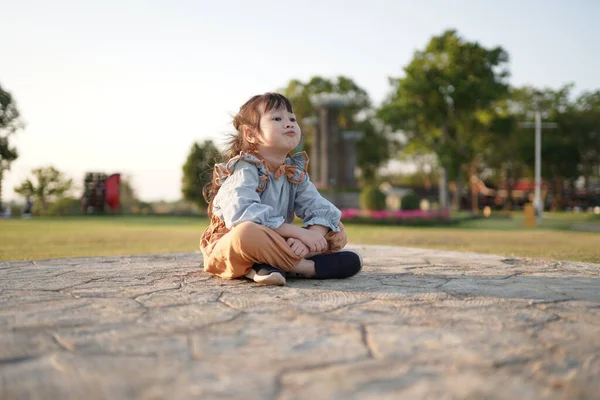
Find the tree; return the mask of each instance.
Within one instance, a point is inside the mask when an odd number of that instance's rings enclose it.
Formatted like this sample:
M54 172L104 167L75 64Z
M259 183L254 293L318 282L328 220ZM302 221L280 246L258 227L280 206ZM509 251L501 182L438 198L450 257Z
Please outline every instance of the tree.
M220 152L211 140L207 140L200 144L196 142L192 145L188 156L182 168L183 172L182 181L182 194L184 199L195 204L201 209L207 208L207 204L203 196L203 187L211 181L214 164L220 160L221 156Z
M314 127L309 124L303 123L307 118L318 117L318 111L312 103L313 96L323 93L334 93L348 96L353 101L341 110L338 123L342 130L357 130L363 132L364 136L356 145L357 157L357 163L361 171L361 179L365 182L371 182L375 175L376 170L386 161L390 158L391 152L395 151L395 144L390 138L385 126L376 119L368 93L351 79L344 76L339 76L334 79L329 79L315 75L305 83L298 80L291 80L282 92L289 98L294 107L294 111L302 127L305 145L309 148L315 133Z
M132 211L133 207L139 205L140 201L135 190L132 185L131 181L131 177L126 175L122 175L120 179L119 196L119 201L122 212L129 213Z
M574 85L568 84L558 90L545 89L542 98L542 109L548 110L546 120L558 123L557 129L543 130L542 143L542 175L550 179L552 192L552 210L562 210L564 206L564 198L563 193L567 187L567 182L571 190L569 196L573 194L575 180L582 174L582 166L592 164L596 158L598 141L594 140L594 131L598 129L597 119L594 115L593 96L589 97L584 94L573 103L572 89ZM587 109L586 105L592 106ZM587 148L594 145L592 149Z
M371 108L371 101L367 92L359 86L350 78L343 76L339 76L334 79L329 79L318 76L314 76L305 83L298 80L291 80L283 92L290 100L294 107L294 111L300 122L307 117L316 116L318 111L313 105L311 100L314 95L325 93L333 93L347 95L352 99L352 103L345 107L340 114L340 124L344 129L346 124L353 120L355 115L361 111L365 111Z
M532 129L519 127L520 123L528 121L533 118L534 107L532 99L536 89L529 87L522 88L511 88L507 97L491 105L489 111L491 115L491 120L488 131L488 142L483 154L485 167L490 169L492 176L496 176L496 184L506 187L506 197L504 203L504 209L509 212L512 208L512 198L514 185L527 173L531 173L533 166L524 162L530 157L524 156L525 151L529 151L528 143L533 134Z
M0 85L0 210L2 205L2 184L4 172L9 170L11 164L18 156L17 150L13 147L11 147L9 142L10 136L23 127L22 121L20 119L20 114L18 110L13 96Z
M539 90L532 87L513 88L506 100L498 103L493 107L495 111L491 132L493 138L485 155L487 167L499 169L507 187L509 202L512 184L527 173L532 178L535 160L535 152L534 129L519 127L520 123L533 120L535 111L539 104L544 122L556 122L558 126L554 129L542 129L542 175L544 182L549 183L552 193L552 209L563 209L563 193L568 182L572 193L575 180L582 175L587 186L596 169L600 164L600 135L595 134L600 130L600 92L583 92L572 102L572 83L555 90L551 89ZM506 208L510 209L510 203L506 203Z
M584 188L590 189L591 179L595 171L600 171L600 89L592 92L587 91L579 95L571 108L564 117L563 124L569 127L576 142L580 159L580 172L584 179Z
M558 125L556 129L542 129L541 152L542 177L544 182L548 182L552 193L552 209L559 210L563 208L563 194L566 182L573 181L578 178L581 158L577 142L577 129L573 117L573 104L570 99L573 85L569 84L557 90L547 88L538 92L532 88L527 88L522 104L530 120L533 119L533 111L539 106L542 113L543 122L554 122ZM525 134L520 149L520 155L526 164L531 166L535 165L535 135L530 127Z
M415 52L413 59L404 69L405 76L401 78L389 78L392 88L388 97L378 111L378 117L395 130L403 130L409 140L418 140L436 154L442 167L448 171L448 176L456 180L457 186L455 201L455 207L459 206L462 176L466 166L473 172L482 143L489 122L481 112L505 95L508 87L505 79L509 73L504 69L509 55L500 47L488 49L475 42L469 42L462 38L453 30L448 30L441 35L432 38L424 50Z
M47 216L61 216L76 215L81 213L81 203L79 199L72 197L63 197L49 205L47 212Z
M399 144L391 139L386 127L379 121L374 118L368 118L356 123L355 129L359 131L363 132L364 136L356 145L357 163L361 172L361 179L363 183L372 182L376 179L377 171L397 150Z
M35 203L37 210L41 215L45 215L50 204L60 199L67 194L73 188L73 180L64 176L62 172L59 171L52 166L33 169L31 172L32 178L28 178L21 183L20 186L14 188L15 192L25 197L32 197Z
M437 154L433 153L420 142L416 141L412 141L404 146L399 158L402 161L412 164L417 169L412 175L406 176L402 179L402 183L396 183L402 185L416 186L423 185L429 191L434 185L439 183L439 176L436 172L439 166L438 158Z

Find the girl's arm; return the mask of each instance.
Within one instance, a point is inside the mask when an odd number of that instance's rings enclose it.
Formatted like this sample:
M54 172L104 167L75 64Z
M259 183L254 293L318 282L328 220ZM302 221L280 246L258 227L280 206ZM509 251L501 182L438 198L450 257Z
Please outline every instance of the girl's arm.
M311 230L325 235L330 230L336 232L340 231L338 226L341 218L341 211L319 193L307 174L303 181L298 186L294 203L295 213L304 221L303 226Z
M290 238L290 237L298 239L304 243L308 247L311 252L319 252L327 250L328 245L323 234L315 230L304 229L295 225L283 223L279 228L274 229L279 235L285 238Z
M308 226L308 230L316 232L323 236L324 236L329 232L329 228L326 227L321 225L315 224L316 225L312 225Z
M303 152L295 154L291 158L291 164L295 166L297 170L290 181L298 186L293 200L294 204L294 211L297 216L303 220L303 227L320 234L324 235L330 230L334 232L340 232L339 226L341 215L341 211L319 193L314 185L311 181L307 172L308 160L307 154Z
M295 225L291 224L284 223L279 227L273 230L276 232L281 236L284 238L296 238L302 240L302 237L304 229Z

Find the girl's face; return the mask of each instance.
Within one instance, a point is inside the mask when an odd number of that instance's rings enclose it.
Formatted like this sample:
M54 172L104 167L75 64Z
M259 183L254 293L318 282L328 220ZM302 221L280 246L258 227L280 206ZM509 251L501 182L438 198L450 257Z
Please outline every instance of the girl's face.
M294 114L289 112L284 108L280 108L271 110L262 114L260 121L260 131L258 134L260 141L259 150L265 150L274 155L280 155L284 156L297 147L300 142L301 136L301 130Z

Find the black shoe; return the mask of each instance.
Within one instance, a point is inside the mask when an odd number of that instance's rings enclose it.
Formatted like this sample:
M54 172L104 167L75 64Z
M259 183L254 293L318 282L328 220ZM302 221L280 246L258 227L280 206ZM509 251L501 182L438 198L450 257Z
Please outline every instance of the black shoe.
M286 281L283 271L273 267L266 264L255 264L253 267L245 276L250 279L257 283L265 285L276 285L281 286L285 285Z
M362 259L360 255L353 251L341 251L336 253L313 256L315 257L308 258L315 263L315 278L320 279L344 279L356 275L362 268Z

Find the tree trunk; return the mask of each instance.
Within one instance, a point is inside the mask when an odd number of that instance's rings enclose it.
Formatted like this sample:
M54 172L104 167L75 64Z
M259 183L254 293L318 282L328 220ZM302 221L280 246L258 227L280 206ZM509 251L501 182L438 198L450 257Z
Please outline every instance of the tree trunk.
M447 195L448 193L448 189L446 173L446 169L442 167L441 169L440 167L439 189L439 196L440 208L444 210L448 207L447 201L448 197Z
M425 174L424 177L424 186L427 191L430 191L433 185L429 174Z
M553 187L554 195L552 201L552 207L551 207L553 211L558 211L562 210L563 206L563 182L564 182L563 178L559 176L554 179L553 183Z
M574 204L574 201L576 197L576 193L575 180L573 179L569 179L569 185L568 196L566 200L567 204Z
M504 204L504 210L508 212L512 211L512 198L513 186L513 182L511 174L511 168L507 167L505 171L504 186L505 184L506 190L506 198Z
M455 191L453 201L453 207L456 211L460 211L461 207L462 199L462 184L463 186L462 178L462 174L460 173L460 169L459 167L459 171L456 177L455 182Z
M3 194L2 191L3 173L4 171L0 165L0 212L3 211L2 194Z
M471 206L473 214L479 214L479 192L477 176L476 171L476 161L473 161L470 166L469 174L468 174L470 182L471 192Z

